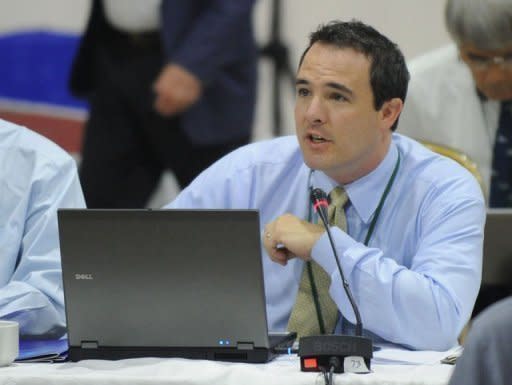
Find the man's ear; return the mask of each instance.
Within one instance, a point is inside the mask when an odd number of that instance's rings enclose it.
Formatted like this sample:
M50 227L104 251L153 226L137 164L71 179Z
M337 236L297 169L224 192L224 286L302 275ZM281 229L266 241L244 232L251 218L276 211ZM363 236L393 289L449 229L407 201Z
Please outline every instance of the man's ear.
M383 103L382 107L379 111L379 116L382 128L388 130L390 129L398 118L403 108L403 101L399 98L393 98Z

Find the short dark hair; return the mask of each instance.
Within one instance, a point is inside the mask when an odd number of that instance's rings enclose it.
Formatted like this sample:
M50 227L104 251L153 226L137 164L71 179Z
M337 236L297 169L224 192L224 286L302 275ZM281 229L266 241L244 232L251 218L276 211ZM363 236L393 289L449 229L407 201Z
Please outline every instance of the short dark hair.
M345 22L336 20L324 25L320 25L317 30L310 35L309 44L300 58L299 67L302 63L306 54L316 42L341 48L351 48L365 55L370 61L370 82L374 98L374 107L378 111L385 102L394 98L399 98L405 102L408 84L410 77L404 57L398 46L372 27L356 20ZM398 118L390 129L395 130L398 123Z

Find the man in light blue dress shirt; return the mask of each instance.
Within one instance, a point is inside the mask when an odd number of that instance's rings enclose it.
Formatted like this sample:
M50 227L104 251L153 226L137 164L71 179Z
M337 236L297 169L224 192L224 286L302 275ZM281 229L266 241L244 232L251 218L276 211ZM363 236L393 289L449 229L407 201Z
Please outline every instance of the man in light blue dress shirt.
M25 337L59 337L65 332L65 321L57 221L57 212L58 208L86 207L78 178L75 162L66 152L50 141L24 127L0 120L0 319L18 321L20 328L20 336Z
M329 293L340 311L338 330L348 333L355 322L354 313L346 296L327 236L322 226L311 221L310 188L322 188L326 193L341 184L350 198L345 210L348 226L346 233L336 226L331 229L340 262L359 308L365 331L377 341L383 340L413 348L443 350L456 344L458 335L470 316L481 280L482 250L485 204L479 185L470 173L451 160L435 154L409 138L393 133L405 99L409 76L403 57L398 47L372 28L360 22L331 22L312 33L309 45L301 58L296 81L296 137L284 137L249 145L233 152L207 169L168 206L174 208L226 208L259 210L263 237L262 251L269 329L285 330L295 301L305 261L312 258L329 274L331 281Z

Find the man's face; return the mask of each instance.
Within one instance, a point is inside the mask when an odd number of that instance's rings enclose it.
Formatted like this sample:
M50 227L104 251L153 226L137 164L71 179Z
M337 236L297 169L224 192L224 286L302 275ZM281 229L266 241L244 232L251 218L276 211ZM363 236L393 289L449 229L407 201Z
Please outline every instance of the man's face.
M350 48L343 49L320 43L315 43L306 54L297 74L296 87L296 103L295 110L296 132L306 164L313 169L324 171L330 177L343 184L351 182L371 172L385 156L390 142L391 134L390 128L394 120L384 116L383 109L376 111L374 107L373 95L369 77L370 61L362 54Z
M469 67L471 71L477 87L487 98L494 100L507 100L512 99L512 46L506 49L496 50L481 50L469 44L462 44L459 48L461 58Z

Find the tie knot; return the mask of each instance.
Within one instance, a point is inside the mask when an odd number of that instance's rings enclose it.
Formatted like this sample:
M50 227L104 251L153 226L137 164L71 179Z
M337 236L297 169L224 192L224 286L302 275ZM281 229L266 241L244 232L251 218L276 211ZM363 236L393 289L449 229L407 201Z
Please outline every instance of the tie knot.
M330 205L336 207L340 207L338 208L344 207L348 200L348 196L344 188L340 186L337 186L329 193Z
M329 194L330 202L328 209L328 220L331 225L335 225L339 227L345 231L347 228L346 219L345 215L344 208L348 200L348 196L346 192L343 187L339 186L332 190Z

